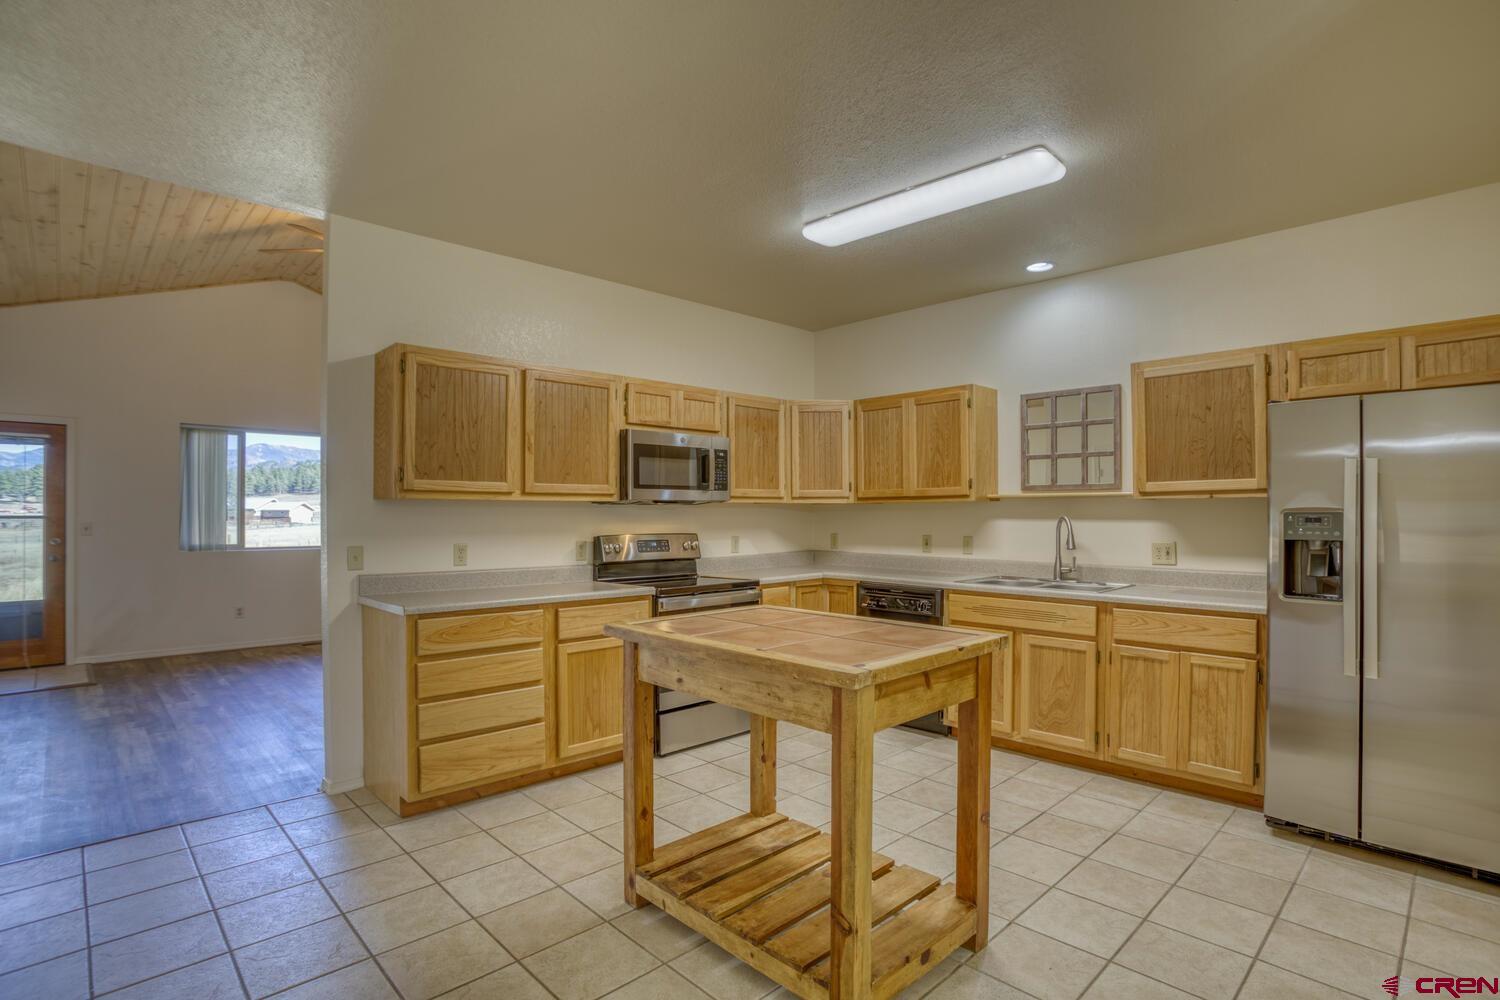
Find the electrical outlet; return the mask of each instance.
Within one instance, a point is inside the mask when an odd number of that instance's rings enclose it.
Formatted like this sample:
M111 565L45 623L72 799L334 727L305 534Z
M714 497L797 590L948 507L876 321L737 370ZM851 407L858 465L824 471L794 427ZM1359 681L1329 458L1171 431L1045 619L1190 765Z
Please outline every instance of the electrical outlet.
M837 532L831 532L829 538L829 546L830 550L837 550L839 547L839 536Z
M83 537L91 537L93 534L93 526L92 522L83 522L80 527L80 532Z
M740 550L740 537L737 535L730 535L730 554L738 554Z
M921 551L925 553L930 553L932 550L932 534L923 534L921 537Z
M241 606L234 607L234 617L237 619L241 619L245 618L245 609Z
M1173 542L1154 542L1151 547L1152 565L1177 565L1177 543Z
M467 565L468 557L468 548L466 543L455 543L453 546L453 565L457 567L462 567Z
M962 553L966 555L972 555L974 551L973 535L964 535L962 538Z
M351 545L346 548L346 568L350 571L362 571L364 568L364 551L362 545Z
M575 545L575 560L580 562L589 560L589 540L578 540Z

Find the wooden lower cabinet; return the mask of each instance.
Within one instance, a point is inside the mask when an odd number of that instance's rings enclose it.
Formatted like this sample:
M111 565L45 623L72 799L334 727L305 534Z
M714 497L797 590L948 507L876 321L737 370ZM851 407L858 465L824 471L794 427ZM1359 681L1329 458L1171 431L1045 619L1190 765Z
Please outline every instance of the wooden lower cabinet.
M1097 643L1079 639L1023 634L1019 642L1017 736L1027 741L1076 753L1094 755L1098 748L1096 681L1098 652Z
M793 605L793 589L791 584L776 584L774 585L764 585L760 588L761 592L761 604L771 606L784 606L788 607Z
M1106 677L1106 757L1123 763L1174 769L1178 764L1179 653L1165 650L1117 645L1111 648Z
M1183 652L1180 656L1179 739L1178 769L1188 774L1230 784L1250 786L1258 779L1257 743L1258 683L1257 662L1247 659Z
M857 584L853 581L829 579L816 579L791 583L764 585L760 588L762 605L782 606L852 615L856 614Z
M1010 738L1014 733L1014 721L1015 635L1008 631L986 629L1004 637L1006 642L992 667L991 720L991 737ZM944 722L950 726L957 726L957 706L951 706L944 711Z
M622 643L617 639L600 638L558 644L556 658L556 682L557 756L562 759L591 755L620 748L622 741Z
M828 611L828 594L821 581L798 582L794 587L794 603L797 608L802 609Z
M857 614L857 584L849 581L825 580L824 585L826 592L826 610L835 613L853 615Z

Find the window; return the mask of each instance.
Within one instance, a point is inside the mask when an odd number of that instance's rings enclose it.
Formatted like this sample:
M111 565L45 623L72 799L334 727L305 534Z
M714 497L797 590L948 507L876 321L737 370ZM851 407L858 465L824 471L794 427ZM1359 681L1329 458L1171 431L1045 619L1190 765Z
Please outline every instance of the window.
M1021 398L1021 491L1040 492L1116 490L1120 489L1120 385L1114 385L1027 395Z
M184 550L316 547L320 545L321 497L321 441L319 436L239 429L183 425L182 430L182 475L180 543Z

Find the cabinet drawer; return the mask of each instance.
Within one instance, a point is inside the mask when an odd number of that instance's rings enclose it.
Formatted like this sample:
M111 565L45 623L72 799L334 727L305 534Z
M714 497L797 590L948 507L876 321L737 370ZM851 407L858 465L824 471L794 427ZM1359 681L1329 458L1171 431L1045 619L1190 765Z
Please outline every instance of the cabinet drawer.
M537 648L459 657L418 663L416 667L416 694L419 699L451 696L485 689L523 684L541 684L543 672L543 652Z
M447 788L540 768L545 764L545 724L537 723L517 728L455 739L418 748L418 787L421 795Z
M1077 605L1037 600L1008 598L950 592L947 597L949 623L1048 632L1093 637L1096 630L1096 608L1090 605Z
M1114 641L1190 648L1255 656L1258 650L1258 627L1255 619L1164 612L1116 607L1113 612L1112 636Z
M564 641L602 636L605 624L640 621L651 617L649 600L636 601L615 603L601 603L561 608L557 612L557 640Z
M417 709L417 740L423 741L542 720L544 712L544 688L539 685L527 688L465 697L419 705Z
M423 618L417 621L416 651L418 656L524 644L540 643L543 636L543 612L537 608L530 610Z

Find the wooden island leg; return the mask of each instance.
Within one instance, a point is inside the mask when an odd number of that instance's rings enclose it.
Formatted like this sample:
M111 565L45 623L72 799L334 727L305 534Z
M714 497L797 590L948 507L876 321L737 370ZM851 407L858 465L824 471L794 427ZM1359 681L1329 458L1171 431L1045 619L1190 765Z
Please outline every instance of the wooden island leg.
M830 919L831 942L829 1000L867 1000L872 994L872 877L872 833L874 688L839 689L834 692L832 739L832 791Z
M638 660L638 643L626 641L623 647L623 737L624 859L624 899L630 905L637 908L647 905L647 900L638 897L635 886L636 870L654 858L654 732L653 685L639 681Z
M765 816L776 812L777 796L776 769L777 731L776 719L770 717L751 714L750 719L750 814L757 816Z
M957 898L975 904L975 936L964 945L975 952L986 945L988 933L989 871L990 836L989 832L991 687L994 655L975 658L976 697L959 705L958 715L957 860L955 892Z

